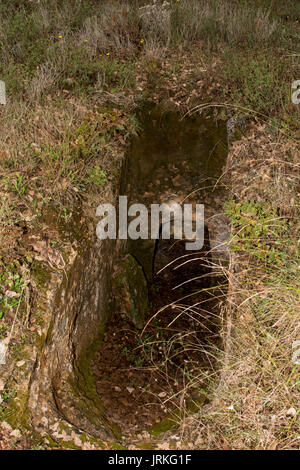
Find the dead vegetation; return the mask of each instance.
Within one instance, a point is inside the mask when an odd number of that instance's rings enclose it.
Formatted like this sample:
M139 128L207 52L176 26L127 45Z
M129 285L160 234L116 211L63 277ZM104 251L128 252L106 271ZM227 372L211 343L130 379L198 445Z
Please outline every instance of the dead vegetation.
M229 169L232 180L231 188L238 201L234 203L236 215L238 204L243 203L247 222L233 228L232 244L234 248L229 273L230 289L223 335L225 347L224 352L218 355L220 375L218 386L213 392L211 403L200 409L198 415L187 419L183 426L183 443L192 440L196 448L227 449L299 449L299 367L295 348L299 337L300 278L299 269L299 154L298 145L282 136L273 139L264 126L253 125L250 134L234 144L229 156ZM277 256L271 261L260 255L269 247L253 228L260 223L249 209L249 201L267 204L276 208L276 219L283 218L289 225L285 234L275 238ZM270 231L275 222L266 214L266 222ZM237 236L240 236L240 247L236 246ZM252 231L245 231L250 222ZM249 242L256 248L251 251ZM234 221L234 209L231 214ZM244 238L242 232L248 233Z

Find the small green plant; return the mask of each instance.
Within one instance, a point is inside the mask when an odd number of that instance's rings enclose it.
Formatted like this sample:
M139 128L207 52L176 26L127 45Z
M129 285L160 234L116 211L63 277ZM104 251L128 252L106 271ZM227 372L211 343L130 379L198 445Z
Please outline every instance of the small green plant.
M2 334L10 328L6 325L0 325L0 339L4 339L4 334Z
M266 203L257 203L253 201L236 202L232 201L225 205L225 210L228 216L230 216L233 232L231 239L231 245L232 249L246 251L258 258L269 263L281 264L287 257L286 246L288 235L288 223L285 218L278 216L276 209L272 208Z
M275 52L269 50L266 52L248 51L246 55L244 50L226 48L223 58L222 71L224 75L224 93L234 104L242 106L252 111L260 113L268 116L284 112L289 104L289 95L290 83L293 81L294 59L289 57L283 57L282 60L276 60Z
M131 356L130 350L125 346L122 350L122 354L126 357L127 360L130 360Z
M1 393L1 397L3 401L8 401L10 399L15 397L16 396L16 392L14 391L8 390L6 391Z
M64 221L67 222L69 221L71 216L70 212L65 206L63 209L63 212L61 216ZM55 244L52 240L51 245L53 248L55 245Z
M18 273L15 265L11 264L9 267L4 270L4 272L0 273L0 320L7 312L15 307L19 304L21 295L24 288L27 282L26 280L26 276L22 276Z
M145 361L145 357L141 356L137 356L139 357L136 357L134 363L136 367L142 367L142 365L143 365Z
M27 183L25 183L24 178L20 173L16 173L15 177L12 180L9 176L5 185L6 189L14 192L19 195L23 195L25 192L27 187Z
M97 185L98 186L105 186L105 185L107 181L107 172L104 170L100 170L102 169L98 166L88 170L88 183Z
M16 392L13 390L7 389L9 390L3 391L0 393L1 401L0 410L0 414L4 413L6 409L8 402L12 399L16 397Z

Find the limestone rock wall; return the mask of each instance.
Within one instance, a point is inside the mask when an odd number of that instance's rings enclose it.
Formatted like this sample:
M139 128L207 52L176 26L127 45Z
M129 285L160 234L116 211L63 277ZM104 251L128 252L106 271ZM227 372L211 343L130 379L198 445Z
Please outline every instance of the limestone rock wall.
M56 293L50 297L48 306L51 318L46 340L32 376L28 402L31 422L34 428L42 434L52 434L57 428L57 423L61 420L65 420L73 425L102 439L114 436L101 409L101 404L93 387L93 382L89 376L89 363L93 350L100 338L108 312L107 307L110 294L110 284L113 265L118 253L115 241L110 240L100 241L95 238L93 241L89 241L81 252L77 254L65 275L56 278Z

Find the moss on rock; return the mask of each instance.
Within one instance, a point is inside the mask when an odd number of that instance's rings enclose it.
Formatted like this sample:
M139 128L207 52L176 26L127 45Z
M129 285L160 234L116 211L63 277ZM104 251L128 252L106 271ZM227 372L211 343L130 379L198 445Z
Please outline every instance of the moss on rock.
M128 320L134 324L134 326L140 329L144 326L145 316L148 306L148 292L147 283L142 268L132 255L127 254L118 264L116 275L113 281L113 293L115 301L115 308L119 310L120 313L126 316Z

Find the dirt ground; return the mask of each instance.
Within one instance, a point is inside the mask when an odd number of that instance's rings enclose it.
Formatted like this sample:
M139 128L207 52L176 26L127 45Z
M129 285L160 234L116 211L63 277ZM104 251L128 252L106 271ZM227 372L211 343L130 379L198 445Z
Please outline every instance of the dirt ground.
M96 382L97 391L106 409L107 417L121 428L125 435L139 432L159 423L167 416L176 423L179 410L183 411L189 402L200 400L199 383L196 388L187 388L185 383L189 377L196 373L200 362L202 371L211 369L212 365L206 354L206 348L217 339L217 325L207 311L213 312L213 302L206 293L200 292L201 288L207 287L212 280L208 277L200 278L209 272L206 261L207 244L201 251L203 268L199 271L199 254L191 256L191 252L185 252L184 242L176 243L171 240L161 240L156 255L154 268L156 273L173 259L173 264L154 277L153 282L149 287L149 309L144 330L138 330L116 311L108 324L101 348L98 352L93 366ZM195 281L175 290L172 289L184 281L197 277ZM182 265L182 256L188 256L190 262Z

